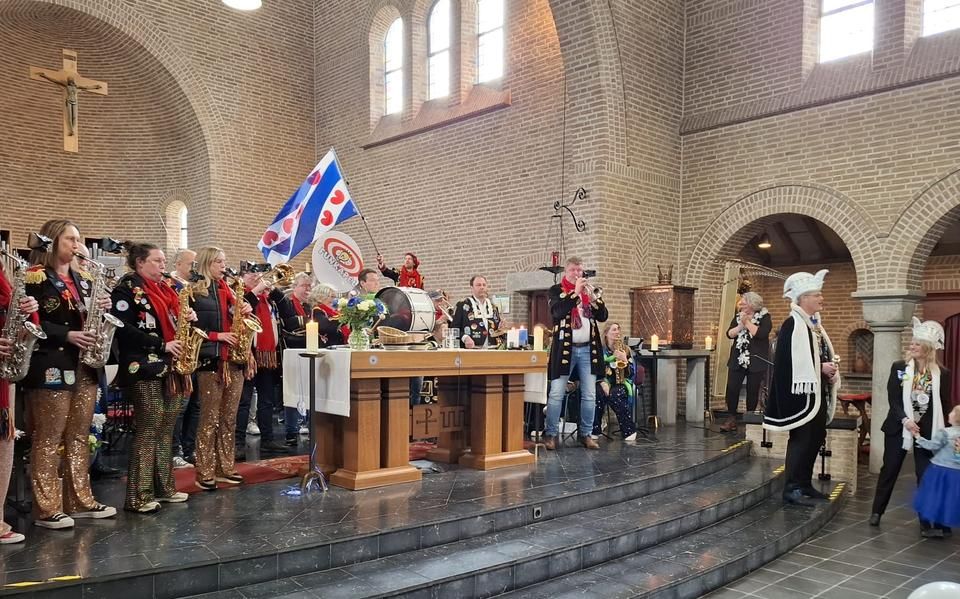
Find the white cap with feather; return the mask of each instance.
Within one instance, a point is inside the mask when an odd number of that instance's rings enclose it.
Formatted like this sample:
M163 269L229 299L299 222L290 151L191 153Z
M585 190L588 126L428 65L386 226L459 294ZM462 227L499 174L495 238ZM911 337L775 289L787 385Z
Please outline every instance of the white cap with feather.
M822 289L824 282L824 278L829 271L826 268L818 271L815 275L805 272L800 272L792 274L785 280L783 297L787 298L796 303L800 296L806 293L818 291Z

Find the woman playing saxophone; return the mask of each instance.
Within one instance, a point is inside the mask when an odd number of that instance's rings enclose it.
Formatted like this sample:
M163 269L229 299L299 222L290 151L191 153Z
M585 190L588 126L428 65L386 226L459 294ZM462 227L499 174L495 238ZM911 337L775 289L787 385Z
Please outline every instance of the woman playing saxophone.
M178 374L171 369L172 360L179 358L183 349L181 342L175 339L179 309L179 296L163 278L166 267L166 256L155 244L137 243L128 246L127 265L131 272L122 277L112 291L113 313L125 325L115 330L119 353L118 381L133 403L136 433L130 454L125 509L132 512L151 513L160 509L160 502L185 502L188 494L176 491L172 470L172 433L181 404L191 390L190 377ZM184 315L187 319L197 319L192 310Z
M601 419L605 406L609 405L616 415L620 431L625 441L634 441L636 437L636 425L633 418L631 405L635 396L635 388L633 382L635 367L633 356L623 342L621 328L618 323L610 323L605 328L603 338L604 360L606 365L604 377L597 382L596 411L594 420L593 435L600 436L602 424Z
M26 390L27 419L31 438L31 480L34 497L33 508L35 525L53 529L73 527L76 518L106 518L116 515L116 508L98 503L90 489L89 471L90 454L88 438L98 387L98 372L80 361L81 352L93 346L97 339L83 327L90 305L108 311L112 304L109 296L91 297L93 278L86 272L72 268L73 257L84 245L77 226L66 220L50 220L41 227L40 234L53 240L49 251L33 249L28 260L33 264L25 275L25 292L39 301L39 323L48 338L39 341L32 357L28 373L21 384ZM64 447L62 468L58 446Z
M226 258L223 250L215 247L204 247L197 254L197 271L205 279L198 283L192 305L198 317L197 326L209 336L201 346L197 380L201 411L196 440L196 485L203 490L215 491L219 482L229 485L240 485L244 478L235 471L235 436L236 418L243 385L245 365L230 361L230 349L238 344L238 336L232 332L234 318L245 317L252 312L251 304L237 298L224 279L226 268Z

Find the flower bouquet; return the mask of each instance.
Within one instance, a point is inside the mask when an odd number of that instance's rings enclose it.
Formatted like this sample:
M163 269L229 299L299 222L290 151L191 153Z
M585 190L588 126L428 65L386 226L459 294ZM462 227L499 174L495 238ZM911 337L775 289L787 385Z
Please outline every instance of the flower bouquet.
M357 296L349 299L343 298L338 299L335 304L339 313L336 319L341 323L347 325L351 330L348 341L350 348L356 350L370 349L370 329L387 314L387 307L378 299L362 299Z

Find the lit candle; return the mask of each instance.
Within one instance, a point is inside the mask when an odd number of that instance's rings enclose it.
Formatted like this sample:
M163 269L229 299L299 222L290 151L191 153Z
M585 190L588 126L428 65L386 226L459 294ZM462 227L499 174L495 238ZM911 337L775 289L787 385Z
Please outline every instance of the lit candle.
M709 351L713 349L713 339L710 335L705 338L705 348L708 352Z
M518 330L512 327L508 330L507 337L507 348L518 347L519 334Z
M527 345L528 341L528 332L525 326L521 326L519 329L518 340L518 345L522 347Z
M313 320L309 320L305 325L306 333L306 350L309 352L316 352L319 348L319 323Z
M543 351L544 347L544 328L538 324L534 329L534 338L533 349L536 351Z
M652 334L650 341L650 351L659 351L659 338L657 334Z

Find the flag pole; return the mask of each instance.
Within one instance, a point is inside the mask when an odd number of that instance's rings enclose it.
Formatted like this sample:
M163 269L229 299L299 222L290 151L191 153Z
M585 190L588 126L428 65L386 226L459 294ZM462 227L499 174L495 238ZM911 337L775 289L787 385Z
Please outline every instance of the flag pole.
M380 255L380 252L364 215L360 209L358 203L351 192L350 196L355 206L363 224L377 255ZM331 147L330 151L333 155L339 171L344 181L345 186L349 189L349 182L346 177L335 148Z

